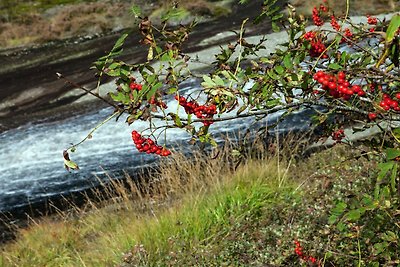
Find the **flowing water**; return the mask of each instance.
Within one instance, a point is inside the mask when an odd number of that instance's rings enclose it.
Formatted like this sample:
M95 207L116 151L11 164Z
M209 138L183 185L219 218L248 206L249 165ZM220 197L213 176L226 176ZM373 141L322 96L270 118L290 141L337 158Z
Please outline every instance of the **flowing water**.
M100 122L106 119L112 112L112 108L103 108L99 110L74 116L69 118L51 122L33 123L9 130L0 134L0 211L12 210L18 207L42 201L49 197L86 189L95 185L102 179L108 179L105 173L109 174L113 177L121 177L123 170L133 173L147 165L156 162L158 156L140 153L135 149L131 139L131 133L133 129L141 131L148 127L148 123L139 121L129 126L121 116L118 121L112 120L101 127L93 134L93 138L88 140L78 147L76 153L70 153L71 159L79 164L80 170L68 172L63 167L63 161L62 152L72 143L77 143L83 138ZM211 127L211 132L217 136L228 132L232 133L247 129L253 120L249 118L238 120L215 123ZM188 142L191 136L181 129L170 129L167 133L167 147L189 148ZM283 122L281 130L285 131L306 127L307 123L303 118L309 117L299 114L290 117ZM199 81L192 80L183 85L182 92L187 95L199 89ZM177 110L177 100L167 100L168 110L173 112ZM268 116L268 122L275 122L281 113ZM161 145L163 142L163 137L159 138Z

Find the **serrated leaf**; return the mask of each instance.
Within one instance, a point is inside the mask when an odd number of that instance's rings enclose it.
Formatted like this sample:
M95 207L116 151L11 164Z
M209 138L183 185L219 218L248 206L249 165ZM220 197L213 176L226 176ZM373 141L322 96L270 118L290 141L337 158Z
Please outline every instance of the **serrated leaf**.
M116 50L119 50L122 46L124 44L125 40L128 36L128 33L125 33L121 35L114 45L111 51L112 54L114 54ZM115 54L117 54L123 51L121 50Z
M212 79L208 76L207 75L203 75L203 80L205 81L201 84L206 88L208 88L215 87L216 85Z
M130 102L129 96L126 93L122 92L118 92L118 94L110 93L109 94L111 98L115 101L120 102L124 104L126 104ZM137 91L132 92L134 93Z
M238 79L231 71L223 70L222 72L221 70L221 75L222 73L225 77L225 78L229 80L232 79L236 81L238 81Z
M213 78L213 82L214 81L216 85L221 86L225 86L225 82L217 75L216 74Z
M142 12L140 6L136 5L133 5L131 8L131 14L132 14L136 17L134 18L138 18L140 17Z

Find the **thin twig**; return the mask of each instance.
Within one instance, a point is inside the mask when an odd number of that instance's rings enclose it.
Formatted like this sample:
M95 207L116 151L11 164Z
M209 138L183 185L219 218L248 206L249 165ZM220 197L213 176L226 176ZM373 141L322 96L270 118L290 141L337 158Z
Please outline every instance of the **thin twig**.
M70 80L66 77L60 73L57 72L56 75L57 75L59 79L63 79L64 80L69 84L75 87L76 88L80 89L93 96L101 100L111 106L115 108L116 110L121 111L121 109L115 104L111 102L97 94L94 93L90 90Z

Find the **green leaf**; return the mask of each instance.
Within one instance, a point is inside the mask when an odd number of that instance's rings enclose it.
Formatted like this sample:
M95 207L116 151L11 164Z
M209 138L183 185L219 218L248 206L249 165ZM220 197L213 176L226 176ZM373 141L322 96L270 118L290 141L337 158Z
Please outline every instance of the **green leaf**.
M335 223L337 221L338 217L339 216L333 215L331 215L328 219L328 224L332 224L331 225Z
M395 158L400 156L400 149L391 148L387 148L385 151L387 158L388 159L390 160L395 159Z
M290 69L294 68L293 67L292 59L292 55L289 53L287 53L284 58L283 61L285 68Z
M121 35L114 45L111 51L111 53L121 48L124 43L126 38L128 37L128 33L125 33Z
M113 70L120 66L121 64L118 62L114 62L108 66L108 69Z
M381 253L386 250L389 245L389 243L385 241L386 242L376 243L373 245L374 249L374 254L377 255Z
M394 39L395 34L400 26L400 15L396 14L398 15L393 16L387 29L386 34L386 42L389 43Z
M208 76L207 75L203 75L203 78L204 82L200 84L206 88L216 87L214 86L216 86L215 82Z
M380 170L377 177L377 181L379 181L383 179L389 171L393 168L394 164L394 162L386 162L384 163L379 163L378 165L378 169Z
M341 232L343 232L346 228L346 224L342 222L339 222L337 225L337 229Z
M398 164L394 164L393 168L392 169L392 173L390 179L392 191L395 192L397 191L396 184L397 172L398 168Z
M225 77L225 78L229 80L234 79L232 80L238 81L238 78L230 71L224 70L221 72Z
M64 159L64 164L66 169L68 169L79 170L79 169L78 165L74 162L70 160Z
M340 202L336 204L335 209L334 207L331 211L332 214L339 215L343 213L346 209L347 208L347 204L344 202Z
M329 68L335 70L337 70L342 69L342 65L341 67L340 65L336 63L332 63L328 65Z
M118 94L110 93L109 94L111 98L115 101L120 102L124 104L128 104L130 102L130 98L129 97L126 93L122 92L118 92Z
M356 209L349 211L346 215L346 219L350 221L356 221L361 218L362 213L360 209Z
M278 24L273 21L271 24L273 32L274 31L275 32L279 32L280 31L280 27L277 25Z
M161 88L162 86L162 84L163 83L159 82L157 83L151 87L151 88L147 94L147 100L150 100L151 98L152 97L156 94L157 90Z
M271 69L267 70L267 72L268 76L275 80L278 80L279 78L279 76Z
M140 17L142 12L140 6L136 5L133 5L130 10L131 11L131 15L132 14L136 17L134 18L138 18Z
M213 81L214 81L216 85L221 86L225 86L225 82L221 79L222 78L216 75L213 77Z
M276 65L275 70L279 75L282 75L284 72L285 71L283 67L281 66L277 66Z

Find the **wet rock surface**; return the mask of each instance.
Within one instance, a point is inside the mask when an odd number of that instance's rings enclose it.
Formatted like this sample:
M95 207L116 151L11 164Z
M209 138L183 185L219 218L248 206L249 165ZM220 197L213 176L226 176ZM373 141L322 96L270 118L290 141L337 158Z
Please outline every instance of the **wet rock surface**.
M50 43L42 46L26 49L18 49L4 50L0 52L0 61L4 64L0 64L0 132L31 121L33 117L47 116L56 113L59 108L63 109L80 98L84 93L73 96L63 97L74 88L70 85L66 84L64 80L57 80L56 72L61 73L69 79L88 88L94 88L97 81L93 70L89 69L93 62L98 58L106 54L113 46L120 33L115 33L110 35L79 40L70 40ZM232 15L227 18L200 24L195 29L190 35L189 41L184 48L185 52L201 51L209 47L235 40L236 36L230 34L220 36L207 42L200 42L211 36L215 36L219 33L238 29L243 19L256 15L259 11L259 3L253 2L245 6L234 6ZM121 59L131 63L136 63L145 60L147 53L147 49L139 44L140 36L136 32L132 32L126 41L124 48L124 53ZM269 27L265 24L253 27L248 33L254 34L266 33L270 31Z

